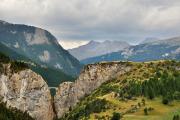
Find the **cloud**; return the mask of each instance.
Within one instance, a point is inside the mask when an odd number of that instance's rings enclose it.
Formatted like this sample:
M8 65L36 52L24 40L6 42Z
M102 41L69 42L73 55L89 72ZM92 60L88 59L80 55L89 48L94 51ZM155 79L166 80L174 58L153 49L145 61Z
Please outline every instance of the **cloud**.
M135 43L147 37L161 37L180 36L180 1L178 0L138 0L0 0L0 18L14 23L22 23L41 27L46 29L53 33L59 40L68 41L77 41L82 40L86 41L91 40L121 40L126 41L131 43Z

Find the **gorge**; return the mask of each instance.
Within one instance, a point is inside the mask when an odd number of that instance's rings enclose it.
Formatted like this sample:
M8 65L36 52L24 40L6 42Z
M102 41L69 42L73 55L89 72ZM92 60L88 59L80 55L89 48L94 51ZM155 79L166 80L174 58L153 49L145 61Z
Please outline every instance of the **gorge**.
M64 113L68 112L69 108L75 106L77 102L86 95L90 94L93 90L97 88L103 83L113 78L112 76L123 74L131 69L131 67L122 62L103 63L93 64L86 66L82 71L78 79L74 82L65 82L59 85L58 89L53 102L53 98L51 97L49 89L47 84L40 75L27 68L25 69L14 72L11 61L7 63L1 63L2 67L0 77L0 95L3 102L7 102L7 106L15 107L23 111L28 111L29 115L38 120L52 120L56 116L55 113L57 113L58 118L63 117ZM55 112L54 113L53 106L54 103Z

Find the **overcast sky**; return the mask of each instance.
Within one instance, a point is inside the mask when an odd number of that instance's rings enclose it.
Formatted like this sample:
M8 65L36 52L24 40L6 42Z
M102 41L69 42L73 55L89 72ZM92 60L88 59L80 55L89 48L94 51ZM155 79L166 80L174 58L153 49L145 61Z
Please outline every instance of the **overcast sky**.
M82 41L87 41L94 40L98 41L109 40L115 40L126 41L133 44L137 43L149 37L168 38L166 37L180 36L180 0L0 0L0 19L3 20L14 23L18 23L31 25L39 27L46 29L56 36L57 39L64 42L64 44L68 43L67 47L73 45L70 43L77 44L86 44ZM80 41L78 43L75 41Z

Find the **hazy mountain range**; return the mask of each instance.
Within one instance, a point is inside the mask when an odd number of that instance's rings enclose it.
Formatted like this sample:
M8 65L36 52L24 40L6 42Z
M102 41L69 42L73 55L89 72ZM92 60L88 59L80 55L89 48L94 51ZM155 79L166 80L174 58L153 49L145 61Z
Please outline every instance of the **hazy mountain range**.
M154 42L160 40L159 38L153 37L149 37L147 38L140 43L141 44L149 43L150 42Z
M61 79L70 79L66 77L63 76L73 76L69 78L71 78L76 76L80 72L81 66L80 62L67 51L62 48L57 41L57 40L52 34L47 31L40 28L25 25L13 24L4 21L0 21L0 42L2 47L0 49L1 52L6 52L8 47L8 56L9 56L17 60L21 60L23 61L30 62L30 61L39 66L38 69L36 66L36 69L39 73L44 74L47 78L51 79L50 82L54 81L59 82L63 80ZM46 74L42 71L48 71L52 73L47 74L46 72ZM39 67L43 68L41 69L41 71Z
M79 46L78 48L70 49L67 51L62 48L57 41L57 40L52 34L47 31L40 28L25 25L13 24L4 21L0 21L0 51L11 57L13 59L22 61L28 63L31 68L32 69L42 75L48 82L49 86L57 86L61 82L65 80L71 80L78 75L82 67L81 63L85 64L93 63L97 62L106 61L117 61L121 60L140 61L147 61L163 59L173 59L180 60L180 37L170 38L171 39L160 40L157 38L149 38L142 42L138 45L132 46L125 42L119 41L108 41L101 42L91 41L85 45ZM82 62L80 63L77 59L78 59Z
M80 60L86 59L90 57L100 56L101 55L109 53L114 52L121 50L130 46L128 43L120 41L109 41L107 40L103 42L90 41L88 44L84 45L81 46L77 48L67 50L73 55L73 56Z
M147 61L165 59L173 59L180 60L180 37L174 37L176 38L172 38L163 40L154 40L148 41L138 45L128 47L122 50L106 54L100 56L92 57L82 60L81 62L85 64L98 62L103 61L117 61L122 60L139 61Z

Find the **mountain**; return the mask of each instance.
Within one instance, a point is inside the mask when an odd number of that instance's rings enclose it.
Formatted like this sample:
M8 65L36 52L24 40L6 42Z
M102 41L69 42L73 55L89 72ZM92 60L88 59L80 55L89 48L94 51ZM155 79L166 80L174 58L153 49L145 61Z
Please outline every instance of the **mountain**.
M0 44L0 53L2 53L8 56L12 59L23 60L29 61L31 60L26 57L22 55L17 53L18 52L13 51L12 49L1 43Z
M149 43L150 42L154 42L160 40L159 38L153 37L149 37L147 38L140 43L141 44Z
M109 53L114 52L121 50L130 46L128 43L120 41L106 41L102 42L90 41L88 44L81 46L77 48L67 50L73 55L73 56L80 60L86 59L88 58L97 56Z
M99 56L86 59L81 61L81 62L85 64L98 62L103 61L117 61L122 60L127 61L125 60L136 61L147 61L165 59L171 59L180 60L180 37L174 37L176 38L172 38L163 40L158 40L154 42L150 42L142 44L137 45L135 46L131 46L123 50L116 52L114 52L107 54Z
M164 119L170 120L176 115L180 115L180 62L164 60L159 61L143 62L103 62L94 64L90 64L85 67L79 77L75 82L66 82L61 84L58 88L56 95L54 99L55 105L55 109L59 120L100 120L120 120L120 118L127 120L166 120ZM114 118L116 113L116 119Z
M0 45L4 47L0 47L0 52L7 54L8 51L8 56L9 56L14 59L34 63L40 67L33 67L34 70L37 71L43 75L49 83L54 86L55 84L56 86L63 80L70 79L77 76L79 73L82 66L79 61L70 54L60 46L56 39L52 34L47 31L40 28L35 27L31 26L16 24L12 24L4 21L0 21ZM50 71L46 74L45 71ZM8 48L7 50L5 49ZM59 78L54 78L57 77Z
M11 49L0 43L0 54L2 53L9 57L10 59L26 63L29 67L30 68L37 73L38 73L45 79L49 86L56 87L62 82L66 80L67 81L71 81L75 79L71 76L66 74L60 70L47 67L45 67L34 62L30 59L29 59L26 57L20 54L19 54Z

